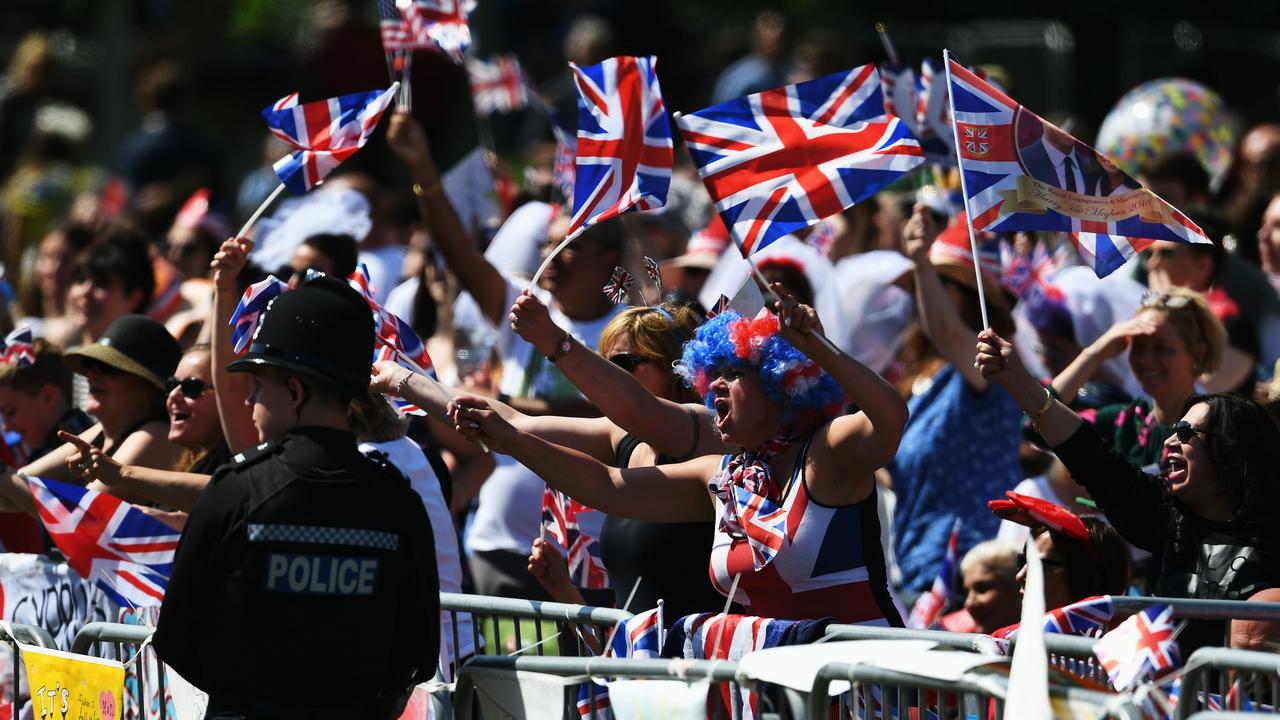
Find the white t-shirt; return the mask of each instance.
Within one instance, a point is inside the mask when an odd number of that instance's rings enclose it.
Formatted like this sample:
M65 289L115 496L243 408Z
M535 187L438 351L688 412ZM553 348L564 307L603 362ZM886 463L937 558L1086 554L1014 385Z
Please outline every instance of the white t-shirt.
M440 592L461 593L462 574L459 548L451 516L444 498L439 479L420 446L407 436L393 441L377 443L361 442L358 449L366 455L376 451L385 454L388 461L410 480L411 487L422 499L432 526ZM453 647L453 629L450 623L450 613L441 611L441 659L446 669L455 658ZM471 617L460 613L458 624L458 639L462 658L474 653Z
M539 533L544 480L509 456L495 454L496 468L481 488L478 508L467 539L469 552L499 550L528 552ZM582 397L576 387L533 346L521 339L505 321L499 330L496 348L503 364L503 377L500 391L514 398L564 399ZM536 288L534 294L549 307L551 319L588 349L595 350L602 330L609 321L627 306L617 305L603 316L589 321L575 321L563 314L547 292ZM601 513L591 513L579 518L585 532L598 538L603 520ZM524 289L508 279L506 306L512 306Z

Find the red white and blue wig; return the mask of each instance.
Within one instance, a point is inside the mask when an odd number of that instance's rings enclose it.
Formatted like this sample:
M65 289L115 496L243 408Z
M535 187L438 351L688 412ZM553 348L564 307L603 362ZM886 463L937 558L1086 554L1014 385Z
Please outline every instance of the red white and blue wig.
M753 319L743 317L734 311L729 310L716 316L699 327L694 339L685 345L682 358L675 366L677 373L702 396L707 407L714 409L714 401L710 386L723 368L756 372L762 380L768 400L783 405L783 426L802 428L814 427L841 414L846 399L837 382L816 363L780 336L777 317L771 314Z

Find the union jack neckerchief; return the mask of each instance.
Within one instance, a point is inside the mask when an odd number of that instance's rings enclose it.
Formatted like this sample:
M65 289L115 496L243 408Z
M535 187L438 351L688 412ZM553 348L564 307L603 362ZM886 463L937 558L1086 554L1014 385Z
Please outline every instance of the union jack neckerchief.
M721 473L709 485L710 491L721 501L723 509L719 530L733 536L746 538L752 550L754 570L759 570L771 562L781 547L785 534L785 510L780 506L782 491L775 482L768 461L786 450L801 437L793 428L781 432L769 439L757 450L744 452L732 458Z

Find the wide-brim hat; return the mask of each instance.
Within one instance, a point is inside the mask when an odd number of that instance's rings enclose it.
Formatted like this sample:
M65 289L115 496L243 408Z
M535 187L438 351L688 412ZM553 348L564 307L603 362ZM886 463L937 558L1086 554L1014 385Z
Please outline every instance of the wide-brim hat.
M374 344L374 328L371 311L364 299L343 280L321 275L297 289L284 293L272 301L264 315L247 353L227 366L229 372L243 372L263 368L275 368L320 381L352 397L367 395Z
M166 391L166 379L173 374L182 355L181 345L161 324L142 315L126 315L114 321L95 343L70 350L63 355L64 362L74 372L85 375L85 359L91 359L141 378L162 391Z

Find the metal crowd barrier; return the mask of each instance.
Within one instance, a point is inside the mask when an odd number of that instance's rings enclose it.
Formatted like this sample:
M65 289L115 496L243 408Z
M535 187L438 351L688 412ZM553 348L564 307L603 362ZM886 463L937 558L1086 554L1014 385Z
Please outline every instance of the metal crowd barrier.
M942 681L862 664L831 663L819 669L807 700L807 717L826 718L830 711L829 687L833 681L844 680L853 684L850 693L853 703L860 705L859 716L888 718L929 717L947 718L956 716L978 720L994 720L1004 717L1004 703L1009 689L1007 676L999 673L968 672L956 680ZM1139 720L1143 715L1118 695L1068 686L1049 684L1050 697L1063 701L1076 710L1089 708L1095 717L1118 718Z
M1193 653L1185 665L1177 708L1177 719L1190 718L1198 710L1207 709L1209 695L1215 695L1231 709L1255 709L1275 713L1280 706L1280 654L1223 648L1202 648ZM1267 708L1257 708L1258 704Z
M532 672L569 678L581 677L585 680L591 676L628 679L659 679L688 681L709 680L714 686L726 686L732 683L754 683L738 676L738 663L725 660L641 659L594 657L589 658L513 656L477 656L464 663L462 671L464 677L470 669L484 669ZM572 717L595 718L595 684L587 681L590 692L590 705L582 714L570 713ZM727 714L741 718L740 695L732 691L730 696L735 706ZM710 703L710 717L721 718L726 710L720 702ZM565 699L566 707L573 707L576 700L576 685L567 688ZM455 708L459 704L455 697Z
M599 629L605 637L616 624L632 615L626 611L591 606L442 592L440 596L441 610L449 613L453 647L459 647L459 615L470 614L472 621L470 625L473 654L495 656L518 655L579 657L597 654L584 641L584 632L590 629ZM495 641L496 647L486 644L486 635ZM458 658L457 663L465 662L466 658Z
M19 718L19 699L21 695L21 687L25 673L22 670L22 660L17 643L21 643L48 649L57 649L56 641L46 629L37 626L19 623L10 623L0 627L0 642L4 642L10 649L13 680L11 687L10 718ZM9 628L12 632L6 632L5 627Z
M155 631L155 627L105 622L92 622L84 625L73 638L70 652L82 655L93 655L101 642L114 645L116 656L126 663L137 653L143 652L141 646ZM155 690L161 700L158 707L160 720L165 720L167 713L165 674L161 672L157 674L158 688L147 688L147 675L138 663L132 676L136 679L132 695L139 717L145 718L149 699ZM125 700L129 699L126 679ZM125 652L128 646L135 648L132 652Z

